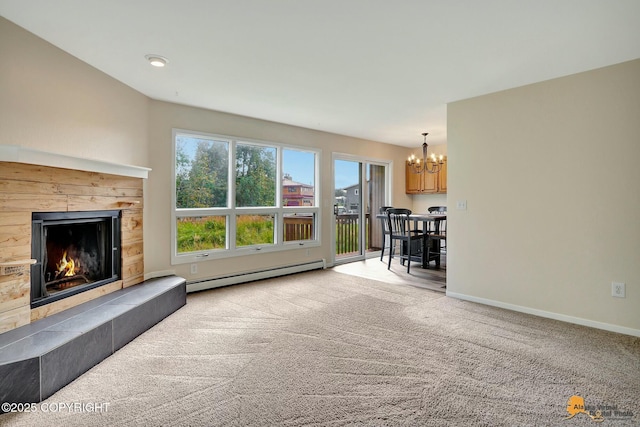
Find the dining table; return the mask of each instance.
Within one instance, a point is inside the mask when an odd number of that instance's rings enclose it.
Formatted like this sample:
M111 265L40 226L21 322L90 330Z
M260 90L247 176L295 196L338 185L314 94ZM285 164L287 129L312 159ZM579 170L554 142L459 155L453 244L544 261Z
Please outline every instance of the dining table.
M431 233L436 234L440 234L440 227L443 220L446 220L446 214L440 213L432 213L422 214L418 213L416 214L410 214L409 218L414 221L414 229L418 229L419 223L422 223L422 230L425 236L424 247L423 245L421 257L422 268L428 268L431 260L434 260L436 268L440 267L441 239L435 239L431 240L432 247L427 252L427 245L429 245L428 235ZM433 252L436 256L428 257L428 252ZM433 227L430 227L430 223L433 223Z
M414 222L414 229L419 229L419 224L422 224L421 228L425 236L424 244L421 250L421 264L422 268L428 268L429 264L431 260L427 259L427 252L426 248L428 243L428 234L432 233L439 234L441 222L442 221L447 219L446 213L437 212L439 213L413 213L409 215L409 220ZM437 269L440 265L440 258L441 244L440 239L434 239L432 251L439 255L433 258L435 261ZM386 213L380 213L375 216L383 221L386 217ZM430 227L430 223L433 223L433 227Z

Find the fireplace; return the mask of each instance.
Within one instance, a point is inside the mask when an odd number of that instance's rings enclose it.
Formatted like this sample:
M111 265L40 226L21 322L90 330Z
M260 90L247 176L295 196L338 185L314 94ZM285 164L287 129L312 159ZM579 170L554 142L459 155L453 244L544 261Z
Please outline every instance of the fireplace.
M31 309L119 280L121 276L121 241L120 232L122 215L120 210L102 211L62 212L32 212L32 258L37 261L31 268Z

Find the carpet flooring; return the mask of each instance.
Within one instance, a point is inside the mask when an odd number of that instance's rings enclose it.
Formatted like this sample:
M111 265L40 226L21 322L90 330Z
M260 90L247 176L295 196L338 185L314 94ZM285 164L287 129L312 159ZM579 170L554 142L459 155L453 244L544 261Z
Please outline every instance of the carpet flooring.
M439 293L407 285L391 284L329 270L322 270L190 294L185 306L36 407L36 412L1 414L1 426L344 426L594 426L594 419L581 411L568 420L567 401L579 395L592 417L599 408L604 425L640 426L640 339L453 299Z

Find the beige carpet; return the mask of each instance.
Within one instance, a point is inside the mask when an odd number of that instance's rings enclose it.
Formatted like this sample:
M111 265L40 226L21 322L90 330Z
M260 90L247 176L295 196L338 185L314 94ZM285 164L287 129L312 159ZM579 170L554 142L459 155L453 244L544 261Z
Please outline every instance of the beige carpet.
M7 414L0 416L0 426L296 426L300 425L429 426L597 426L584 412L566 421L568 400L573 395L581 395L588 406L614 407L621 415L612 410L602 425L640 425L640 339L539 318L452 299L437 293L407 285L389 284L327 270L191 294L187 305L44 402L47 406L74 403L109 403L106 413L60 410L54 413Z

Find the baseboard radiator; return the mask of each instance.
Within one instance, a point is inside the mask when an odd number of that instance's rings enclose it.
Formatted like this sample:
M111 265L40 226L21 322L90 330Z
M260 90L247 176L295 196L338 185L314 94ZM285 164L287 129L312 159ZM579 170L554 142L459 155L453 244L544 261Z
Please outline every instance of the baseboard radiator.
M326 261L323 259L316 261L288 266L279 267L275 268L220 277L188 282L186 288L188 293L225 286L243 283L307 271L326 268Z

